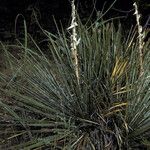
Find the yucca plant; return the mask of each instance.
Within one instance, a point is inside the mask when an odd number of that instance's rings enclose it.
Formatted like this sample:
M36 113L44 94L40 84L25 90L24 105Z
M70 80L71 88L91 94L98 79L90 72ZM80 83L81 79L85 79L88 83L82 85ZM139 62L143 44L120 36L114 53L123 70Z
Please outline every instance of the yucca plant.
M115 28L112 21L108 22L103 21L94 23L90 27L82 24L78 18L78 26L72 26L71 29L76 27L76 33L75 38L81 39L79 43L75 39L76 45L74 50L71 44L75 41L69 39L68 34L74 35L70 31L58 30L58 35L54 35L47 31L43 30L49 42L48 49L51 53L50 57L44 54L30 35L26 36L24 44L20 43L14 46L25 51L25 55L20 55L21 59L15 58L6 48L12 49L13 45L9 46L3 46L9 67L11 71L12 75L7 76L1 73L0 79L1 87L0 91L1 93L0 106L1 110L0 115L1 120L0 133L4 138L0 140L1 149L56 149L79 150L83 149L92 150L100 150L133 149L148 148L150 137L150 71L150 62L149 40L143 46L142 66L144 71L140 76L139 45L137 37L138 33L134 30L131 30L128 36L124 36L120 26ZM28 41L33 41L34 47L28 47ZM72 52L76 49L76 53Z

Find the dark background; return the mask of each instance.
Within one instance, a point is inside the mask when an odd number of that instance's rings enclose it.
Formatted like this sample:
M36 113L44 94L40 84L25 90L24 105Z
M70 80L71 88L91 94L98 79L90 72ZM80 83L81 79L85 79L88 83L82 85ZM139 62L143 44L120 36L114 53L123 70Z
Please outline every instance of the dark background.
M53 15L58 23L61 19L62 24L65 28L69 25L70 15L71 13L70 0L0 0L0 40L8 40L12 38L15 31L15 25L16 27L16 33L18 33L22 30L23 26L23 19L25 19L27 24L28 30L33 36L38 31L33 14L33 9L42 27L52 32L56 32L56 28L54 24L53 17ZM133 4L134 0L117 0L113 7L107 14L105 17L106 19L118 16L125 16L125 18L121 20L122 24L128 28L130 28L130 26L135 24L135 16L133 16L134 11L133 8ZM83 21L87 19L90 15L94 7L93 0L76 0L76 5L78 12L80 16ZM137 0L137 1L139 5L140 12L142 15L142 24L147 26L149 28L148 23L146 24L147 19L148 21L149 15L149 5L147 0ZM98 0L95 4L95 10L92 16L93 20L96 16L96 11L101 11L104 5L104 11L115 1L113 0ZM22 14L23 16L20 15L17 20L16 18L18 14Z

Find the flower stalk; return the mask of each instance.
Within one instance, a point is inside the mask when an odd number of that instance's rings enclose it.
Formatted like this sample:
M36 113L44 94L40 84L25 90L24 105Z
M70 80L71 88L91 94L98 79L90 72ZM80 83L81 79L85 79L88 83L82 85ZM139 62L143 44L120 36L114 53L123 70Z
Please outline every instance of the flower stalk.
M138 11L138 8L136 3L135 3L132 5L136 8L135 9L134 15L136 16L136 20L138 29L138 33L139 45L139 56L140 66L140 70L139 77L143 75L144 71L143 64L143 56L144 42L145 35L143 31L142 26L140 24L140 20L141 16Z
M79 40L77 40L77 36L76 27L78 25L76 21L76 12L75 3L74 5L75 0L72 0L72 6L71 4L72 8L72 17L71 26L67 29L69 30L71 29L72 30L71 41L71 53L74 66L75 72L77 79L78 85L79 83L79 65L78 60L77 45L79 44Z

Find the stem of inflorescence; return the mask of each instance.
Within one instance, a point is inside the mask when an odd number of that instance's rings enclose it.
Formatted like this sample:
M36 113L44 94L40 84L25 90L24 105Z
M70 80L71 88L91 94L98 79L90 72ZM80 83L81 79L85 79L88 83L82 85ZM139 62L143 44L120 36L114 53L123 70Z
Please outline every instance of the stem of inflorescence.
M144 72L143 63L143 53L144 41L145 35L143 31L142 26L140 24L140 19L141 15L139 14L137 4L135 3L132 5L135 7L135 11L134 15L136 15L136 20L138 29L138 33L139 45L139 56L140 66L140 70L139 77L141 77L142 76Z
M71 25L68 29L68 30L70 29L72 30L71 41L71 53L74 66L76 76L78 84L79 84L79 64L78 59L77 46L79 43L77 39L77 37L76 26L78 25L76 21L76 10L74 2L76 0L72 0L72 6L71 4L72 8L72 18Z

